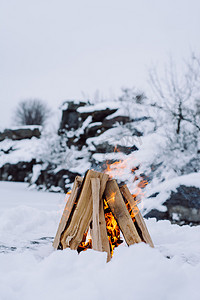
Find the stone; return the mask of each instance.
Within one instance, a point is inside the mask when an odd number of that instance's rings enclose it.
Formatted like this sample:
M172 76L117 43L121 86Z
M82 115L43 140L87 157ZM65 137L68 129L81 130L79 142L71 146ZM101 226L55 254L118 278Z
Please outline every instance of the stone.
M41 170L40 175L39 175L37 180L36 180L35 184L39 186L44 186L48 189L51 189L52 186L56 187L60 187L65 193L66 191L67 193L68 189L66 186L66 182L70 182L70 183L74 182L76 176L80 175L79 173L75 173L68 171L70 170L62 169L57 172L55 172L53 167L52 166L48 166L45 170Z
M84 112L80 114L81 117L84 121L88 116L92 116L92 122L101 122L108 116L116 112L117 110L118 109L114 109L106 108L107 109L97 110L95 112L95 110L91 112Z
M174 223L181 225L184 224L200 225L200 189L196 187L180 185L175 192L171 191L169 198L163 203L167 210L166 212L161 212L155 209L152 210L144 216L147 218L154 217L158 220L167 219ZM155 197L155 194L150 197Z
M78 108L86 105L87 103L83 101L76 101L76 102L68 100L64 102L61 108L62 110L62 117L59 130L61 131L66 128L67 129L71 130L72 129L78 129L82 124L85 119L82 118L80 113L77 110Z
M8 139L15 140L30 139L33 137L40 138L41 134L41 131L40 126L34 127L36 126L25 126L25 127L13 129L6 129L2 132L0 134L0 141L2 141L7 138Z
M7 181L28 182L32 174L33 167L36 162L34 158L33 160L29 162L25 162L21 161L16 164L13 164L7 163L0 168L0 180L5 181Z
M122 146L117 144L118 145L111 145L107 142L103 142L105 143L101 143L93 146L95 146L95 151L92 152L97 153L108 153L117 152L122 152L126 154L129 154L139 149L134 145L131 147Z
M107 117L111 115L117 111L117 108L113 109L109 108L95 110L95 105L93 110L90 109L94 107L91 105L89 106L88 111L85 108L83 112L78 110L78 108L82 107L88 104L88 103L81 101L80 102L76 101L77 102L69 101L65 101L62 107L62 117L59 130L62 134L62 130L65 129L72 130L72 129L76 130L81 127L84 121L85 121L90 115L92 120L91 123L99 122L103 122L104 123L103 128L107 127L108 128L112 127L113 123L119 122L124 124L130 121L129 117L123 116L118 116L109 120L106 120L106 116Z

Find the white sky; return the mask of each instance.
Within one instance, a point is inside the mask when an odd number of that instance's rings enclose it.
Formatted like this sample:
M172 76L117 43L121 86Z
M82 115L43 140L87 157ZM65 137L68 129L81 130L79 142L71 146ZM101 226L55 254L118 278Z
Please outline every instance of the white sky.
M97 89L105 96L118 95L122 86L146 88L148 68L153 64L163 65L171 54L178 61L188 56L191 50L200 51L200 0L120 0L103 0L99 1L89 0L0 0L0 126L9 126L11 122L11 113L17 102L25 98L37 97L47 101L56 109L64 99L82 98L82 92L93 96Z

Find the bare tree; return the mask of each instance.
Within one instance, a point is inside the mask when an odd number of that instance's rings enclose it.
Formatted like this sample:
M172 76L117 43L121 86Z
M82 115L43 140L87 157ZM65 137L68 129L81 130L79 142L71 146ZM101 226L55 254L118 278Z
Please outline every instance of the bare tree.
M158 109L157 119L160 127L161 123L166 123L171 130L174 131L174 136L184 143L184 147L187 147L191 141L191 135L193 138L193 142L197 143L197 137L200 133L200 60L193 53L189 61L185 62L184 71L177 73L175 66L171 60L169 64L165 69L164 76L162 79L156 68L151 69L150 74L150 84L153 91L155 101L151 105ZM187 138L188 142L185 142Z
M47 104L41 100L37 99L26 99L28 100L21 101L16 108L14 115L15 122L19 125L44 125L47 119L50 115L51 111Z

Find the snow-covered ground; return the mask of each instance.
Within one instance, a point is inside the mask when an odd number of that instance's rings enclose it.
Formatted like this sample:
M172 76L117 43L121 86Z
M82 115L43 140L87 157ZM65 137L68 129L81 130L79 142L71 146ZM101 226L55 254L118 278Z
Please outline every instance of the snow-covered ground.
M199 299L200 289L199 283L200 269L200 226L195 227L171 225L169 221L161 221L157 222L153 219L146 221L155 246L154 250L143 243L127 247L123 244L116 249L112 261L106 265L106 253L100 253L90 250L83 252L79 255L74 251L68 249L63 251L53 251L52 243L65 203L65 195L29 190L27 184L22 183L0 182L0 203L1 207L0 214L0 300L63 299L90 299L94 300L111 299L156 299L160 300L165 299Z

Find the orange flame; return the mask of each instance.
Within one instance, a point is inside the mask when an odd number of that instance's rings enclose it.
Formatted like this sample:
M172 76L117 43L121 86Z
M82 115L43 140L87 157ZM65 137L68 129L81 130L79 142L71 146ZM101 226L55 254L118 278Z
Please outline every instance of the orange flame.
M115 219L108 205L109 200L110 201L114 201L115 199L115 194L113 193L109 199L106 201L104 198L104 208L106 224L107 231L108 237L109 242L111 251L111 257L112 257L115 246L116 247L123 242L120 237L120 230L116 220Z
M124 169L128 168L127 167L127 162L125 159L124 161L120 160L118 161L117 161L113 163L109 164L107 160L106 165L107 169L104 172L108 174L110 179L113 178L116 173L117 173L118 176L120 176L120 173L124 173Z
M67 192L65 198L65 200L63 201L67 202L71 193L71 190Z
M89 230L85 233L84 233L82 241L79 246L77 250L79 254L82 251L84 251L90 248L91 250L92 246L92 238L90 234Z

